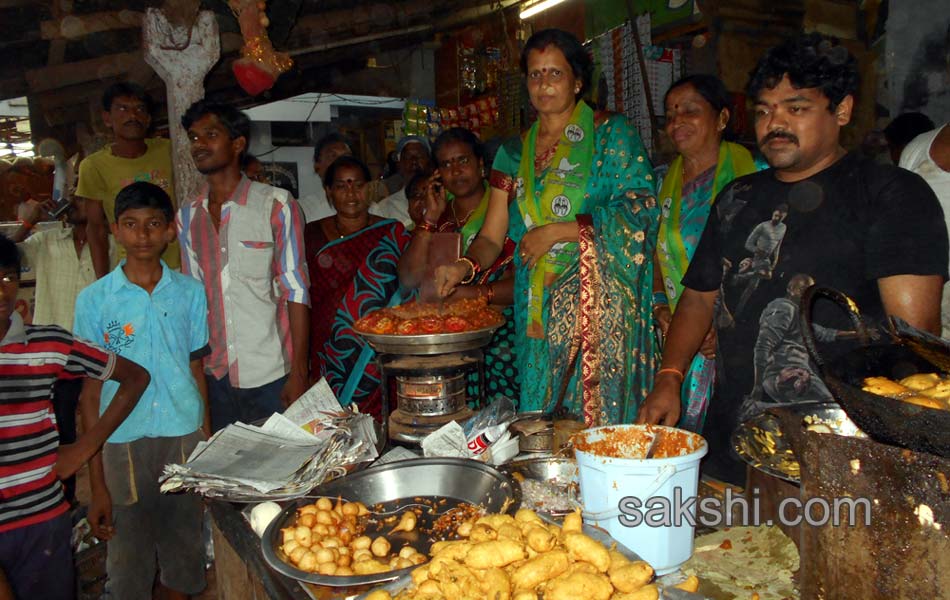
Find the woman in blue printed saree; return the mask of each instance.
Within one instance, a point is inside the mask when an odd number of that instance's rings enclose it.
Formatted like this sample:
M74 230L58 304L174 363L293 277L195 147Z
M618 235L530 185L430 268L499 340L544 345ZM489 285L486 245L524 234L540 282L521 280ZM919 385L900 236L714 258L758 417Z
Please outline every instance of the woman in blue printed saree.
M712 75L690 75L679 80L670 87L665 96L666 129L678 153L661 184L658 197L662 213L656 253L656 264L654 274L654 316L664 339L683 288L681 282L704 229L712 203L719 191L734 178L756 171L756 165L750 153L744 147L722 140L729 123L731 99L723 83ZM715 331L711 328L699 353L694 357L681 388L682 412L678 427L701 433L715 378Z
M437 289L446 296L459 284L472 279L498 256L506 233L516 243L514 311L517 343L516 355L522 379L519 410L550 410L559 403L590 425L631 422L653 381L656 353L651 313L653 256L659 216L654 196L652 170L638 134L622 116L597 114L580 99L590 79L591 61L578 40L566 32L545 29L530 38L520 58L530 97L539 117L523 138L505 145L497 153L490 179L492 191L484 226L460 262L436 271Z
M380 379L374 353L362 337L353 330L353 323L371 311L387 306L398 291L397 263L402 252L408 244L409 237L401 223L369 214L366 187L371 175L362 162L351 156L342 156L334 161L327 170L325 184L328 199L337 211L335 215L307 224L304 232L306 255L311 280L311 372L315 378L324 377L343 406L356 402L362 412L380 416Z

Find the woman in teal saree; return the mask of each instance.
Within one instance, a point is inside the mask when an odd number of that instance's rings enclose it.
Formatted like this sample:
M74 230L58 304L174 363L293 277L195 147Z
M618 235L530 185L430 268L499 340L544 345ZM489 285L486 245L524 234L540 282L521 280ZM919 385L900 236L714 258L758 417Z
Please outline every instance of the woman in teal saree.
M662 214L656 253L656 265L654 273L654 316L664 338L683 288L681 282L704 229L713 200L723 187L737 177L757 170L754 160L746 148L722 140L730 119L730 98L722 82L712 75L690 75L674 83L665 94L666 130L678 152L660 186L659 198ZM701 433L715 378L715 331L711 329L700 352L695 356L685 376L681 391L682 411L678 427Z
M651 310L653 257L659 216L651 167L636 130L621 116L597 114L580 99L591 75L590 59L576 38L560 30L544 30L530 37L520 60L532 103L540 117L522 138L503 146L497 154L490 178L492 193L484 225L463 259L436 272L437 287L446 296L459 284L477 277L482 265L491 264L499 254L506 234L516 243L514 311L517 346L516 355L522 379L519 410L549 410L558 404L583 417L588 425L631 422L652 383L656 357Z

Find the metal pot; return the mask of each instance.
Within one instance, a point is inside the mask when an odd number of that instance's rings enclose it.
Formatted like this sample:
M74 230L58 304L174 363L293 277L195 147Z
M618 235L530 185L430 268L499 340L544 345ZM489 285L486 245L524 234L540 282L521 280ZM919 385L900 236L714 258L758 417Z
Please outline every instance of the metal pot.
M510 430L518 435L519 443L519 451L524 452L551 452L553 448L554 431L553 424L550 420L542 418L540 411L533 413L524 413L510 426Z
M399 409L414 415L427 416L438 416L452 414L464 408L466 401L465 389L466 383L466 373L456 375L436 375L416 377L407 377L397 378L396 392Z

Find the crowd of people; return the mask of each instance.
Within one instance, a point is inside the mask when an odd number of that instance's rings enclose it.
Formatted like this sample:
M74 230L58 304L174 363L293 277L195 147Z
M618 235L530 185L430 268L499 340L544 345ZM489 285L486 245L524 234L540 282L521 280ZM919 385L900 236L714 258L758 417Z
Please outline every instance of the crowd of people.
M856 61L844 47L818 34L803 35L767 51L752 74L747 91L753 103L757 156L731 140L732 101L721 81L709 75L686 76L665 91L665 129L677 153L662 177L657 177L636 129L624 117L599 110L587 101L593 67L581 42L561 30L543 30L527 40L519 63L537 119L521 137L504 142L490 158L482 141L466 129L448 129L433 141L412 136L399 141L393 176L375 180L343 136L334 133L315 144L313 161L323 189L298 200L251 174L249 118L232 106L200 100L183 115L193 161L206 182L195 197L176 199L169 142L148 136L152 104L135 84L115 84L103 95L103 118L114 139L82 162L76 195L64 229L27 235L42 214L38 203L25 203L14 239L0 239L0 373L4 373L0 422L0 569L16 598L70 598L69 508L74 492L60 485L88 461L93 499L87 515L96 535L109 541L109 586L115 598L149 598L156 576L171 598L197 594L205 586L200 503L192 496L160 494L157 481L164 463L183 461L198 441L235 421L251 422L281 411L323 376L342 403L379 416L381 380L372 350L353 328L355 321L376 309L417 299L481 298L507 317L486 351L487 395L504 394L523 411L563 409L592 425L635 422L675 425L705 434L711 446L706 473L740 483L742 472L728 448L729 435L741 419L773 404L830 399L802 341L798 299L814 283L848 293L871 320L894 314L926 332L941 333L941 299L950 253L943 210L950 208L950 129L945 126L908 143L899 167L883 167L842 148L839 134L851 119L858 83ZM38 274L34 323L26 325L14 309L22 259ZM815 307L816 337L831 344L852 338L847 319L829 306ZM85 433L74 438L77 405ZM434 259L447 248L459 258Z

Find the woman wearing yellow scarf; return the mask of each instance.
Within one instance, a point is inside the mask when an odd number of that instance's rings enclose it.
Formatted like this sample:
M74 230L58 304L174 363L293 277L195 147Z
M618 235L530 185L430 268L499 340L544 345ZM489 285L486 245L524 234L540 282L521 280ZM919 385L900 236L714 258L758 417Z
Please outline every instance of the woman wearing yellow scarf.
M538 119L523 137L504 145L497 154L490 177L491 193L488 210L481 231L460 262L436 271L436 286L445 297L459 284L472 280L499 256L506 234L519 245L515 257L515 295L516 358L522 378L519 409L524 410L550 410L562 398L564 407L582 415L588 424L631 422L652 381L656 354L651 317L652 270L659 211L655 200L652 171L637 131L620 115L596 114L581 98L589 84L592 62L581 44L571 34L558 30L543 30L530 37L522 54L521 67Z
M666 130L678 153L662 182L659 197L662 213L654 274L654 316L664 338L683 288L681 282L704 229L713 200L723 187L737 177L758 170L749 152L739 145L722 140L730 119L730 97L721 81L712 75L691 75L677 81L668 90L665 97ZM714 380L715 332L711 329L701 350L686 373L681 392L683 407L679 427L699 432L702 428Z

